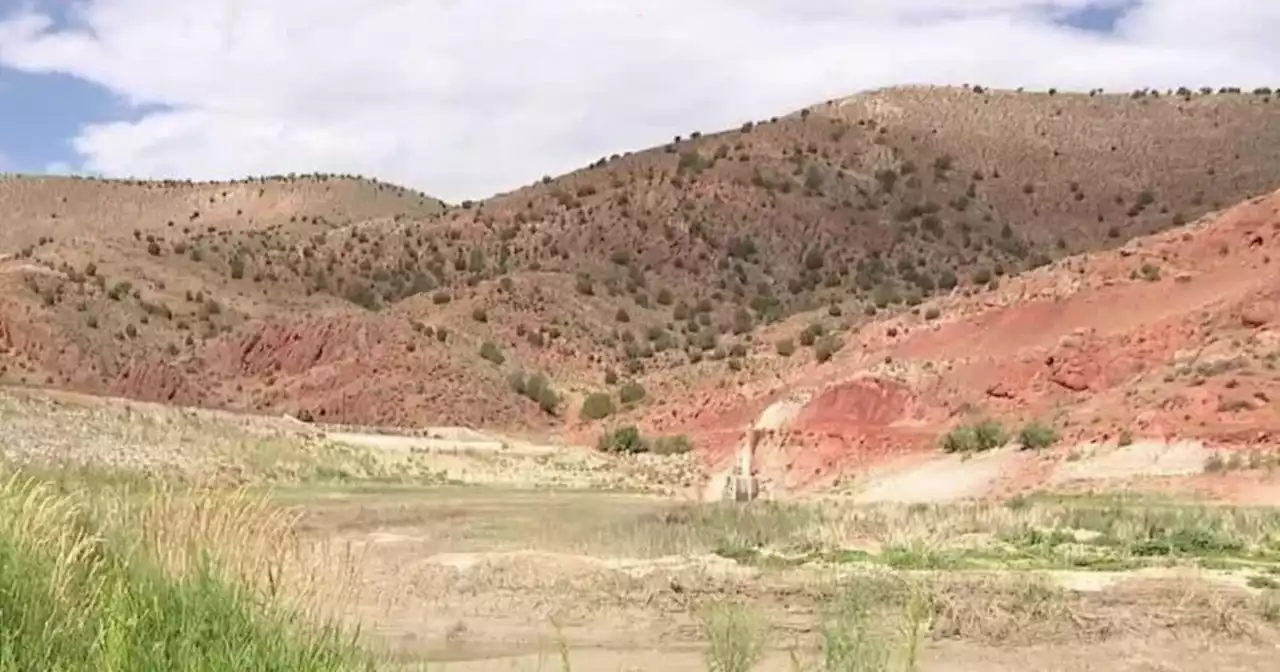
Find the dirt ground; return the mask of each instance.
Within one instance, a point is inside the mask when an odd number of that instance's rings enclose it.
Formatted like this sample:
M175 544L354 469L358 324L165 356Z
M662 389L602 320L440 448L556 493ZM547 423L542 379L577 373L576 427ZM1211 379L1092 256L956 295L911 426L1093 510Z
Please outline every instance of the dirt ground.
M463 488L389 494L366 492L303 498L302 537L344 551L360 565L350 616L364 624L367 638L416 670L424 660L454 670L706 670L706 633L700 610L723 601L744 605L765 627L759 670L792 670L792 659L817 660L824 614L846 585L892 593L927 584L933 600L919 654L919 670L1268 670L1277 652L1272 595L1235 575L1190 567L1114 572L1082 570L1012 571L1008 569L911 571L906 569L812 563L777 566L728 559L712 523L686 520L689 505L654 497L591 493L556 493Z
M1266 577L1275 564L1253 565L1246 574L1197 566L1192 557L1129 571L1063 568L913 569L915 563L755 562L729 558L736 543L780 548L812 533L822 537L838 526L862 538L862 549L896 543L931 553L962 537L967 518L998 519L1005 508L937 508L926 519L912 520L911 507L875 509L850 503L837 517L811 520L813 510L832 511L837 503L809 509L776 506L752 515L738 509L639 495L474 488L436 488L395 492L314 490L287 494L304 511L300 527L303 539L327 548L338 548L359 567L350 617L364 624L368 638L412 665L427 661L462 670L561 670L566 655L575 670L706 670L704 607L726 601L742 605L767 625L759 670L792 669L792 652L803 660L816 657L824 615L846 585L864 586L868 593L907 591L911 585L928 585L933 606L922 628L929 633L920 647L920 670L1052 669L1057 670L1139 670L1264 669L1277 647L1273 624L1279 617ZM994 521L993 530L1015 521Z
M1054 670L1272 670L1280 638L1280 510L1202 504L1120 487L1138 476L1230 480L1240 473L1203 474L1202 454L1183 446L1090 449L1059 459L1004 451L969 460L940 456L866 474L844 490L810 498L740 505L702 502L695 496L706 477L685 457L621 460L576 448L446 428L400 437L304 425L285 418L249 418L118 401L0 391L0 451L7 461L39 466L77 465L77 485L153 470L232 476L232 484L267 485L278 504L296 511L295 565L333 587L324 607L361 629L361 637L404 670L714 670L707 651L754 650L755 670ZM989 497L1004 479L1039 472L1043 491L1014 498ZM1084 479L1091 487L1084 495L1048 492ZM945 488L950 473L974 473Z

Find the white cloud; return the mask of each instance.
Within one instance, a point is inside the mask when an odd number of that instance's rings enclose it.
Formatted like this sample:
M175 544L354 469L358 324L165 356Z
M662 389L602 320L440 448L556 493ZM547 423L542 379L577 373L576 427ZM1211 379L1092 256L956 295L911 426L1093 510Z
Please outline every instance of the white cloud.
M310 170L362 173L398 181L453 200L482 196L571 169L611 152L642 148L690 131L729 127L858 90L897 83L979 83L998 86L1129 89L1141 86L1280 85L1280 6L1272 0L1146 0L1107 38L1053 25L1049 15L1085 6L1087 0L1058 0L1048 12L1044 0L654 0L634 4L597 0L297 0L196 2L177 0L86 0L75 26L59 29L38 12L28 11L0 23L0 64L32 72L64 72L101 84L135 104L165 106L134 121L86 125L73 142L86 170L123 175L213 177Z

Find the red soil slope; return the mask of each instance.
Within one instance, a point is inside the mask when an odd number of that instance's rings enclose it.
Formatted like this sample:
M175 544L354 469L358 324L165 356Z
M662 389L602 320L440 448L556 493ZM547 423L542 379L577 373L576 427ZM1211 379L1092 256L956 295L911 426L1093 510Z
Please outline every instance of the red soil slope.
M685 401L655 409L649 424L669 431L684 430L704 439L710 461L722 460L736 443L735 435L772 401L803 392L809 399L785 427L786 473L774 475L798 485L826 482L891 455L935 449L937 438L954 426L981 416L999 418L1009 429L1034 419L1055 425L1066 443L1115 440L1123 433L1136 439L1195 439L1213 446L1267 446L1280 438L1280 411L1272 401L1280 397L1280 191L1172 231L1132 241L1120 250L1067 259L1005 281L997 291L967 297L957 293L922 305L915 313L871 324L844 336L845 346L826 366L808 362L790 368L779 383L755 392L727 394L724 389L706 390ZM942 317L925 320L933 307Z

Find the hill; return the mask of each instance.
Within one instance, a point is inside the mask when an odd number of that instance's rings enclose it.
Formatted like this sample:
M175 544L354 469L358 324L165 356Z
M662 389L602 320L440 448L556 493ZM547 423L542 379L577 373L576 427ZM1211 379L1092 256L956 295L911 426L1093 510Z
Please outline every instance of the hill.
M1133 240L1120 249L1068 258L1009 279L998 290L974 297L955 294L925 302L920 309L839 335L844 346L821 366L810 357L794 357L780 376L727 391L708 385L675 403L648 408L648 430L690 433L711 450L710 461L725 460L753 423L766 431L758 449L763 470L777 487L807 487L876 468L893 470L938 455L939 437L950 434L955 450L969 451L967 432L984 422L992 433L1025 442L1074 446L1065 466L1034 452L1004 455L964 496L982 496L1004 487L1058 485L1049 471L1082 472L1082 478L1157 476L1183 477L1203 471L1266 469L1279 464L1272 448L1280 423L1273 401L1279 394L1280 265L1280 194L1279 190L1174 230ZM1246 481L1244 491L1229 493L1233 500L1251 500L1249 487L1266 485ZM1133 452L1124 459L1101 456L1117 448ZM953 463L945 471L960 479L967 468ZM1216 480L1204 487L1241 487L1240 483ZM1018 431L1037 431L1041 438L1028 439ZM1235 451L1214 454L1202 446Z
M487 200L434 212L435 201L371 183L303 180L201 185L39 180L0 183L0 199L27 204L9 212L0 244L0 277L13 288L0 302L0 347L10 353L2 380L216 406L291 412L318 419L409 425L431 422L547 428L563 424L589 392L610 391L633 376L678 402L689 386L765 380L791 367L774 340L798 338L799 327L820 316L845 330L917 308L932 295L998 297L1004 277L1180 225L1280 184L1280 103L1262 92L1093 94L1035 93L928 87L874 91L714 134L691 133L663 147L601 159L590 167ZM514 374L547 371L561 403L531 391ZM66 206L55 221L42 203Z

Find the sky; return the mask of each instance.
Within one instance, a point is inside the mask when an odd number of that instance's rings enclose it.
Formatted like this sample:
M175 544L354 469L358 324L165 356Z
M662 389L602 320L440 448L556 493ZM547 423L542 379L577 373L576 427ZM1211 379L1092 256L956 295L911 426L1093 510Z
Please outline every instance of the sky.
M0 171L79 173L124 177L216 179L294 172L356 173L400 183L452 201L480 198L572 170L611 153L642 149L696 131L711 132L869 89L898 84L979 84L998 87L1129 90L1143 87L1280 86L1280 3L1273 0L648 0L634 4L607 0L70 0L0 0Z

